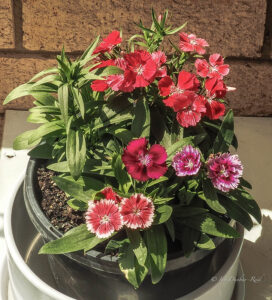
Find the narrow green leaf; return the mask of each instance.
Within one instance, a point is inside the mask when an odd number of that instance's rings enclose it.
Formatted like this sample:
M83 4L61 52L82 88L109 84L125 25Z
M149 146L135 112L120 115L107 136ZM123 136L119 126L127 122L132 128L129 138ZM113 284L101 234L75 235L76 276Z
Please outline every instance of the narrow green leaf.
M69 96L68 85L66 84L64 84L60 86L58 90L58 100L62 117L65 124L67 125L68 120L69 116L68 110L69 106Z
M141 99L137 101L135 109L134 118L132 122L131 130L134 136L137 137L144 137L149 138L150 132L150 114L148 102L144 99Z
M240 182L241 186L245 187L249 189L252 189L252 185L246 180L244 178L240 178Z
M85 249L87 246L89 249L89 246L93 240L97 238L87 230L87 228L85 224L84 224L70 230L67 234L66 234L62 237L56 240L50 242L46 244L40 249L39 254L60 254L73 252ZM99 241L101 242L104 240L102 239Z
M140 265L145 267L146 263L147 255L147 249L143 239L140 232L137 230L129 230L128 228L127 233L127 235L128 237L134 253L136 257L138 262Z
M28 144L31 144L45 136L54 133L56 134L64 130L63 123L63 121L59 120L57 121L53 121L42 125L38 128L34 130L28 140Z
M66 149L66 155L69 167L69 169L73 178L77 179L80 175L81 174L85 164L86 158L86 143L85 138L81 131L79 130L75 131L71 129L68 132L67 138Z
M199 197L206 202L209 207L215 211L219 213L225 214L226 213L226 209L219 203L218 199L217 194L210 179L208 178L203 178L202 182L203 190L204 193L199 193Z
M50 73L58 73L58 69L55 67L53 67L42 71L38 73L28 81L31 82L32 82L38 78L42 76L46 75Z
M145 231L145 236L147 248L148 249L150 269L151 273L152 283L154 284L158 283L161 279L164 273L166 265L167 259L167 241L163 226L159 225L160 226L155 226Z
M173 221L170 217L165 223L167 229L172 241L174 242L175 240L175 229Z
M81 200L85 202L87 202L92 199L93 193L94 195L94 190L90 189L92 190L84 191L84 190L83 186L78 183L72 181L65 178L53 176L52 179L57 185L59 188L71 196L79 200Z
M41 140L42 139L38 139L34 141L31 143L29 143L29 140L32 135L35 131L35 129L33 130L27 131L23 133L16 137L13 143L13 149L15 150L19 150L28 149L33 147L38 144Z
M29 92L33 84L34 83L26 83L17 87L10 92L5 99L3 103L5 105L9 103L11 101L20 97L21 97L29 95Z
M206 250L210 250L215 249L215 245L212 239L207 235L203 233L202 233L198 242L197 245L198 248Z
M208 209L205 209L200 207L196 207L176 206L177 207L173 207L173 215L177 218L185 218L195 216L200 214L204 214L208 212Z
M233 111L229 110L225 117L224 118L219 130L219 131L213 145L214 153L223 152L227 152L233 140L234 132L234 131Z
M58 114L56 115L60 114L60 109L58 107L52 106L38 106L34 107L28 110L31 112L39 114L44 114L42 113L47 114L45 113L50 114Z
M46 159L52 159L52 152L53 148L52 144L47 143L43 143L35 147L35 148L28 152L28 155L33 158Z
M82 117L84 120L85 112L85 106L83 98L80 92L77 88L73 87L71 87L73 96L80 111Z
M161 224L167 221L171 216L173 210L171 206L167 205L163 205L158 207L157 206L155 213L155 218L153 224L158 225L156 224Z
M88 204L84 201L76 199L71 199L67 201L68 205L75 210L84 211L86 211L88 207Z
M227 238L238 238L239 236L238 232L226 223L226 222L212 214L207 213L205 214L201 214L193 216L189 218L179 219L179 222L183 224L199 231L203 233L206 233L211 235L216 236Z
M32 88L34 88L35 87L43 84L46 83L56 82L56 81L60 80L60 79L59 75L53 74L46 76L41 79L33 84Z

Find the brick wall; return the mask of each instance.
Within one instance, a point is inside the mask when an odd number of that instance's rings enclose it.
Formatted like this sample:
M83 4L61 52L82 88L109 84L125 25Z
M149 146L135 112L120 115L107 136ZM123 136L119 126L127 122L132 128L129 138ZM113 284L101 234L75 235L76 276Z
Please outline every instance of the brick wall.
M61 49L63 44L72 57L79 55L88 45L97 33L104 35L115 29L123 28L124 38L134 33L137 29L133 23L141 18L145 24L149 22L151 7L155 7L157 12L163 12L167 7L172 23L178 25L188 21L186 31L195 33L208 41L210 45L209 52L218 52L227 57L227 61L231 66L231 72L227 80L228 85L237 87L237 92L229 94L230 105L234 108L236 115L245 116L272 116L272 65L271 34L272 0L166 0L149 1L97 0L0 0L0 119L6 109L14 109L25 110L32 106L32 100L29 96L13 102L5 106L1 104L10 90L28 80L36 73L55 64L54 57Z

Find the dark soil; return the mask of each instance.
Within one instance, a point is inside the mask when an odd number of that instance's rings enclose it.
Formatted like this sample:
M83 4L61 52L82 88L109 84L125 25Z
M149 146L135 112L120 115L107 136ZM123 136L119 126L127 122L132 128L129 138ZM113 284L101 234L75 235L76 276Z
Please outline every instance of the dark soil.
M42 198L40 204L43 211L54 227L64 233L73 228L83 223L84 223L84 212L80 211L76 211L71 208L67 203L68 198L64 192L58 188L52 179L52 176L56 175L54 171L48 170L42 167L37 170L38 181L42 194Z

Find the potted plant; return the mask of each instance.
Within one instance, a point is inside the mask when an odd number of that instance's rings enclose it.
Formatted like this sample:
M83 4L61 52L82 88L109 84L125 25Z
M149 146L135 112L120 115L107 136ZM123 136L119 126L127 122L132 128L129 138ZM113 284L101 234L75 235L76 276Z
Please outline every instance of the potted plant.
M211 54L207 62L203 55L208 44L205 40L181 31L185 25L175 28L166 25L167 14L157 17L152 9L152 25L149 29L140 22L141 33L131 37L126 44L121 46L122 38L120 31L114 31L101 41L98 36L78 60L71 61L63 51L57 57L58 66L39 73L28 82L16 88L6 97L5 104L21 96L31 95L35 98L34 107L30 109L29 122L42 124L39 128L23 133L14 140L14 149L34 148L28 153L31 157L25 177L24 197L27 210L33 223L42 235L46 243L40 250L40 254L48 254L53 274L65 292L83 300L91 293L95 299L156 299L160 296L164 299L173 299L191 292L209 280L222 266L231 252L242 231L236 221L250 231L253 224L250 215L261 223L260 209L247 190L252 187L243 177L243 167L238 155L229 153L231 147L237 149L238 143L234 133L233 112L227 108L224 98L227 92L234 89L225 85L223 79L230 71L221 54ZM162 44L167 38L173 49L166 55ZM171 36L179 33L180 43L176 44L171 41Z

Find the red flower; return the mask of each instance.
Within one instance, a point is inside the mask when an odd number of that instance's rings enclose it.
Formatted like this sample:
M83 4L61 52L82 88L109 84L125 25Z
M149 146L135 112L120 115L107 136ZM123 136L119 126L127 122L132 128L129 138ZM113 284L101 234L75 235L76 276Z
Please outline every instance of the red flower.
M166 96L171 95L171 96L175 95L179 95L185 92L186 91L195 91L197 90L199 86L199 82L195 75L189 72L185 71L181 71L179 74L178 79L178 83L176 87L175 85L171 78L168 76L163 77L159 82L158 85L160 91L160 95L162 96Z
M194 51L201 55L205 53L205 51L204 47L205 47L209 46L207 42L204 39L198 38L193 34L189 34L189 35L183 32L179 34L180 36L180 41L179 46L182 51L187 52L192 52Z
M149 179L149 178L156 179L164 175L167 170L167 167L165 162L167 158L167 154L165 148L158 144L152 145L148 151L147 147L148 141L144 138L140 138L130 142L124 152L122 156L122 160L126 167L127 171L131 176L137 180L141 181L145 181Z
M107 37L103 39L103 40L98 47L97 46L93 53L93 54L102 53L108 52L109 51L115 46L121 43L122 41L121 37L120 36L120 32L118 31L112 31Z
M145 87L147 86L154 81L157 68L156 64L153 60L151 54L148 52L143 50L139 50L125 55L124 58L127 64L127 68L129 68L132 72L127 75L131 76L130 80L136 79L135 80L134 85L135 89L137 87Z
M229 73L229 65L225 64L224 65L224 60L222 56L219 54L214 54L209 57L209 61L210 65L205 59L197 59L195 63L196 70L198 75L204 78L207 77L211 77L209 78L215 77L221 79Z
M103 199L95 202L91 201L90 200L88 209L86 213L86 224L89 231L93 233L99 238L106 238L111 236L114 231L120 230L123 224L122 217L119 211L118 205L112 200Z
M153 203L151 199L146 197L142 194L136 194L129 197L131 198L126 198L122 200L120 212L123 218L123 221L126 226L130 228L135 229L139 228L143 229L151 226L152 223L154 218L154 207Z
M166 66L161 66L166 63L166 57L165 53L161 51L156 51L158 52L154 52L151 54L152 60L156 63L157 69L157 70L155 74L155 77L165 77L167 75L167 71Z
M115 201L116 204L120 203L122 199L122 197L120 197L111 187L108 187L104 188L101 192L101 193L104 197L104 198L108 200L112 200Z
M181 126L185 127L194 126L200 121L202 113L206 112L205 101L203 97L198 95L193 92L188 91L181 94L172 96L167 99L163 100L164 104L174 109L175 112L177 112L177 117L176 115L177 120Z
M225 114L225 105L222 103L216 100L216 98L222 98L225 96L227 89L226 85L224 84L222 80L215 78L208 78L205 83L206 93L206 97L205 101L206 111L203 115L207 116L209 119L214 120L219 118Z

